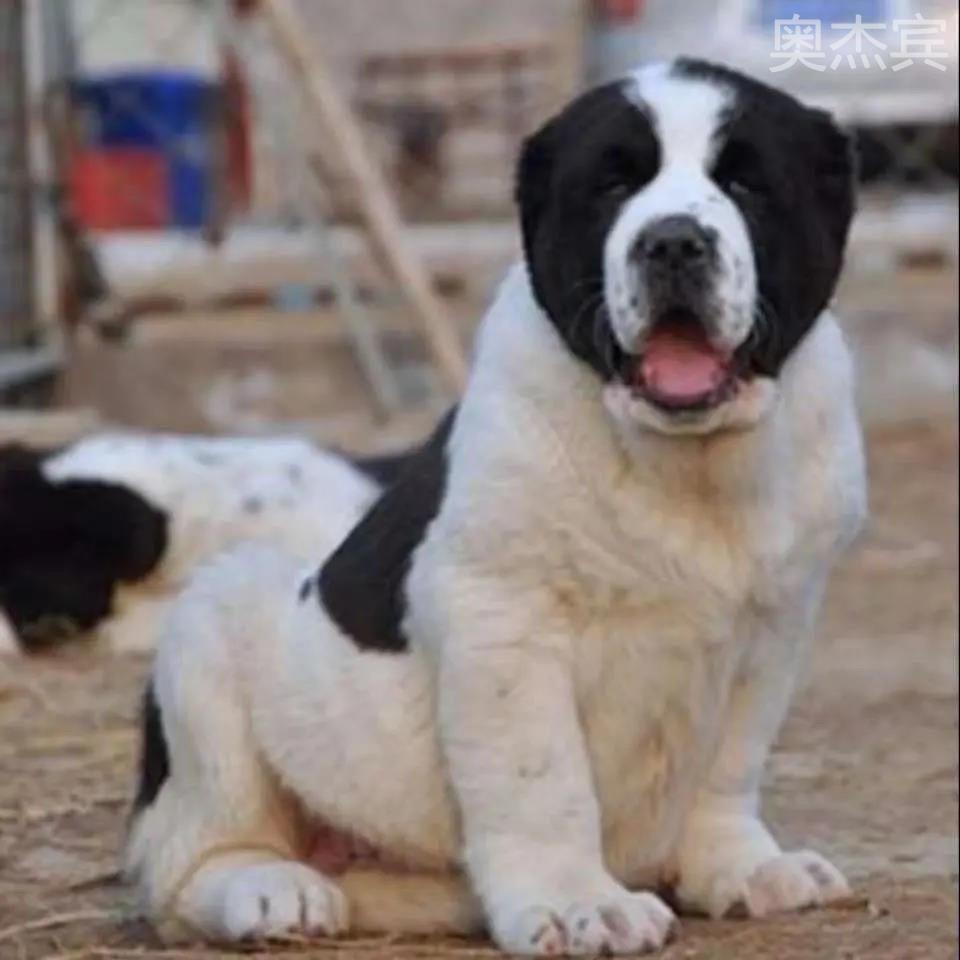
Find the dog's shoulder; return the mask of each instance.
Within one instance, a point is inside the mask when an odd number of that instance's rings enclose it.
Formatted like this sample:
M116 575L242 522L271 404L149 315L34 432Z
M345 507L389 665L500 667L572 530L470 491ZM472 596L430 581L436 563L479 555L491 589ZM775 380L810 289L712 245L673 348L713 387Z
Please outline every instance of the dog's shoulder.
M456 414L453 410L441 422L427 442L407 460L392 482L319 570L316 580L320 602L341 631L361 649L397 653L406 649L407 640L402 627L405 613L405 583L415 551L425 537L427 529L438 513L446 485L447 463L447 443ZM304 600L311 591L309 583L304 592Z
M820 318L791 361L784 377L784 404L789 412L795 447L795 503L809 525L817 529L830 544L829 554L845 548L862 527L867 515L867 469L858 408L855 359L835 314L828 310Z

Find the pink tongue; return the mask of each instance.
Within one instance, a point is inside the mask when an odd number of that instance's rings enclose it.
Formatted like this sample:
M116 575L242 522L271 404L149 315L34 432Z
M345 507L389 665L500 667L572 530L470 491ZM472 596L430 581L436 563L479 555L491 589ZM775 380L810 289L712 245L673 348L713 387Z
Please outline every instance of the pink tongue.
M727 369L727 358L703 337L682 334L666 329L659 329L651 334L645 345L642 363L642 375L647 388L652 392L665 398L680 401L694 399L709 393L724 382Z

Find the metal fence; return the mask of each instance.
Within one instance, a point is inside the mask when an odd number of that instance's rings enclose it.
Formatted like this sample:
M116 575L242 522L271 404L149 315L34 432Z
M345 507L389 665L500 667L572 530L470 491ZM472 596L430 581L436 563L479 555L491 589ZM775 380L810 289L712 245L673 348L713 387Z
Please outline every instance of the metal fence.
M27 97L23 56L24 23L22 6L17 3L0 3L0 348L24 347L30 339L33 312L32 239L28 159L25 139Z
M334 302L353 318L347 325L359 344L376 325L363 315L392 296L352 227L356 211L331 144L325 140L254 2L231 0L10 0L0 3L0 349L37 340L37 290L56 290L46 301L68 325L92 319L109 332L143 312L196 305L274 304L283 308ZM513 166L520 140L583 81L583 51L593 61L593 79L619 71L638 59L683 51L721 58L834 109L860 129L874 236L891 244L890 210L917 195L937 197L934 240L950 247L949 222L956 210L956 53L945 81L928 71L925 85L833 73L770 74L771 19L791 5L785 0L649 0L645 3L585 3L580 0L443 0L302 0L298 7L311 38L328 59L410 224L497 221L510 256ZM32 71L43 78L42 96L29 116L42 117L49 157L46 170L28 172L28 93L23 78ZM453 263L452 247L463 248L462 265L475 254L467 228L451 238L426 227L411 231L411 242ZM37 16L44 39L29 52L43 63L24 63L24 12ZM37 210L57 241L38 248ZM630 11L636 22L606 22L602 11ZM924 0L929 10L956 10L943 0Z
M0 310L0 391L8 398L6 368L32 372L37 359L11 350L57 340L60 330L123 337L143 315L191 309L273 308L284 311L331 308L381 409L431 390L436 373L424 364L388 371L382 329L401 313L399 292L358 224L358 203L332 142L257 3L224 0L12 0L0 4ZM403 218L414 227L406 239L423 260L439 251L441 281L482 283L512 255L512 233L497 227L486 246L487 272L475 269L475 247L458 261L447 236L415 225L510 218L514 160L521 138L572 92L580 79L576 0L535 0L519 6L509 0L447 0L442 16L425 0L292 1L310 38L361 125L370 154L388 179Z
M284 309L332 304L340 309L364 366L382 367L370 350L378 305L395 306L398 298L354 227L357 209L334 145L326 140L256 3L213 0L19 0L1 4L4 83L0 78L0 150L5 150L0 217L0 346L39 338L37 289L52 290L52 310L68 331L82 323L112 334L145 313L190 307L275 306ZM377 0L314 0L296 5L314 44L323 53L361 123L372 155L389 180L403 216L409 223L510 218L514 160L521 138L573 90L580 76L575 35L577 0L536 0L519 8L508 0L489 0L482 11L469 0L448 0L442 17L424 0L399 0L386 7ZM46 165L39 171L26 148L30 127L43 130ZM42 36L24 61L22 38L28 17ZM23 79L31 73L44 79L31 104ZM38 230L55 239L38 267ZM425 242L448 259L450 244L430 234Z

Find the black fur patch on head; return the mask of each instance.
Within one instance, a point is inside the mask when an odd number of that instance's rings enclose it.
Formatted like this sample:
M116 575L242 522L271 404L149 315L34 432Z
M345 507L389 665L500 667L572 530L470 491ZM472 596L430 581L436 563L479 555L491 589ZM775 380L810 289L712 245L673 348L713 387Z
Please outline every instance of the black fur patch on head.
M110 614L115 585L142 579L155 568L167 546L167 516L135 492L117 484L93 480L50 481L42 472L44 454L14 446L0 449L0 604L26 647L34 648L90 629Z
M0 604L15 630L24 649L34 651L74 638L93 628L111 614L114 580L99 567L87 564L84 557L69 550L63 557L34 558L0 568Z
M785 93L722 66L695 60L680 60L674 68L678 74L706 80L729 87L736 95L728 118L717 135L717 154L710 175L741 212L751 237L757 276L760 319L744 351L753 370L774 376L832 298L843 263L846 242L855 207L856 162L852 138L842 131L827 112L806 107Z
M398 476L320 569L318 576L320 601L333 621L360 649L390 653L402 652L408 648L401 626L406 610L404 588L413 554L439 510L446 484L446 446L456 412L450 412L424 446L409 456Z
M153 803L161 788L169 775L169 753L162 726L161 715L152 680L149 680L143 697L141 721L141 749L138 785L133 805L134 815Z
M606 379L618 368L622 354L608 322L604 301L604 244L625 200L652 180L660 168L660 146L650 121L625 94L621 83L610 83L585 93L526 141L518 165L516 189L526 263L535 297L572 352Z
M824 112L805 107L792 97L731 70L701 61L680 59L672 68L674 75L725 86L732 92L732 108L717 135L718 154L710 174L740 210L751 235L758 279L757 324L744 350L746 363L756 372L774 375L831 299L838 278L854 204L855 169L850 141ZM623 205L654 179L663 163L655 117L647 115L623 82L598 87L575 100L526 142L519 162L516 189L527 266L536 299L571 351L605 379L613 377L623 357L607 317L604 301L604 245Z

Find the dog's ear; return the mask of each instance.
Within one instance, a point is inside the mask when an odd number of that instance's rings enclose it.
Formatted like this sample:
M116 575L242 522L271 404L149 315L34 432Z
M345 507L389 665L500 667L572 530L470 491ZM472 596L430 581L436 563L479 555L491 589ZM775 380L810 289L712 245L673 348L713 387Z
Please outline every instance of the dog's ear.
M82 557L78 563L95 567L114 580L131 581L142 579L154 569L166 551L168 536L168 517L136 491L119 484L94 479L50 480L43 471L44 454L17 447L0 448L0 576L26 563L46 557L64 559Z
M523 244L527 262L531 262L537 228L548 204L552 185L555 145L555 135L554 130L557 120L553 119L524 141L518 162L515 181L515 200L518 208Z
M44 476L41 470L44 454L18 445L0 446L0 569L11 564L39 542L45 542L51 523L50 483Z
M816 190L830 226L831 233L841 249L845 246L847 236L856 206L856 193L859 165L853 137L838 125L832 115L823 110L807 108L813 133L815 154L814 167Z
M168 519L165 513L157 509L138 493L121 485L97 480L71 480L55 484L54 489L62 519L62 528L72 541L78 543L106 570L117 580L131 582L143 579L156 567L166 550L168 538Z
M56 642L91 628L110 614L116 582L142 579L159 563L167 544L167 517L137 493L120 485L96 480L51 481L42 470L45 454L19 447L0 448L0 602L27 649Z

